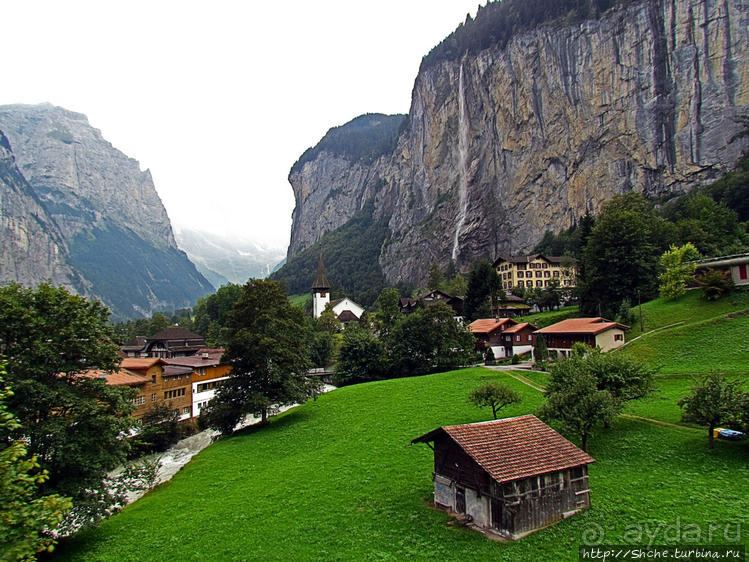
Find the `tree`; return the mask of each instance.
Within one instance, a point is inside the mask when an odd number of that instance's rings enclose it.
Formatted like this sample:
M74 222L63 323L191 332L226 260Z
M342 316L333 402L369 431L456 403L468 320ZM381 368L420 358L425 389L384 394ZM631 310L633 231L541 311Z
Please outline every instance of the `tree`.
M582 450L587 451L588 438L593 428L600 423L609 424L616 412L613 398L609 390L598 390L597 382L592 374L582 371L573 371L566 381L566 386L547 389L546 394L547 401L539 411L539 415L542 419L559 421L569 431L580 437Z
M148 336L152 336L161 331L169 327L170 323L169 319L162 313L155 313L152 317L147 334Z
M578 285L583 313L598 316L613 317L617 306L626 298L634 302L639 288L644 298L652 298L656 292L658 258L673 237L662 218L658 217L652 209L651 204L638 193L632 192L624 195L617 195L605 204L589 237L582 256L582 267L578 272Z
M350 324L344 332L337 365L335 382L338 386L386 378L387 361L383 344L369 329L355 324Z
M266 423L269 412L276 407L302 402L319 392L320 382L308 376L310 336L303 311L291 305L280 285L275 281L250 279L242 289L242 294L229 315L226 328L227 344L224 359L232 368L230 377L224 381L202 415L204 425L220 430L224 434L230 433L245 415L259 413L262 423Z
M118 348L112 341L112 330L108 323L108 310L98 302L91 302L43 282L36 290L13 284L0 288L0 351L7 360L8 381L14 392L6 403L21 425L12 432L13 437L26 439L29 453L36 456L41 467L48 472L48 479L40 485L40 494L56 493L73 498L74 508L100 514L108 508L96 492L107 472L125 460L128 444L120 435L132 427L130 396L134 395L132 389L105 385L103 380L81 376L88 369L114 370L119 364Z
M696 261L700 256L696 248L688 242L681 246L671 245L668 250L661 255L660 261L660 265L663 270L659 275L659 290L661 297L669 299L675 299L685 294L687 283L694 278L694 274L696 269Z
M386 349L390 350L392 376L410 376L452 369L468 362L475 344L473 336L459 323L455 320L453 309L443 302L436 302L401 319L397 324L389 340L385 340Z
M390 287L386 287L381 292L376 302L377 310L375 317L375 323L381 338L387 338L402 315L400 309L400 295L397 289Z
M225 338L223 332L234 305L242 295L242 285L229 283L220 287L214 294L199 298L195 307L193 329L199 334L205 337L208 345L225 346Z
M709 268L705 271L698 274L695 279L698 285L702 288L705 298L710 301L719 299L729 292L735 287L729 271Z
M548 348L546 343L545 338L542 334L537 334L534 336L533 347L533 357L536 363L547 361L549 359L549 355Z
M489 317L493 314L492 309L492 305L497 303L500 298L504 298L501 288L501 283L496 271L490 261L482 261L475 264L470 271L466 296L464 303L464 314L469 320L473 320L483 317Z
M734 425L740 426L747 403L747 394L741 391L741 381L730 381L721 375L712 373L699 380L692 389L690 394L679 401L678 405L683 408L682 420L699 424L708 427L708 445L710 449L714 449L714 434L713 430L721 424Z
M475 388L468 396L468 401L479 407L491 406L493 417L496 421L498 412L505 406L521 402L522 398L517 392L504 383L497 381L488 381Z
M329 302L315 322L315 330L319 332L324 332L332 336L340 332L341 328L341 322L338 320Z
M430 268L428 275L428 279L427 286L430 290L435 290L440 289L442 283L444 279L443 275L437 262L434 262Z
M169 405L162 402L153 404L140 420L140 426L137 435L131 439L132 448L129 456L133 458L159 451L164 451L180 439L179 414Z
M12 560L33 559L34 554L43 550L52 550L56 541L49 535L41 532L56 528L71 505L70 499L55 495L39 496L38 488L48 477L47 473L39 468L36 456L27 458L27 447L24 439L13 439L10 434L22 427L4 403L12 394L11 390L4 385L3 378L5 371L4 366L0 363L0 555L3 559Z

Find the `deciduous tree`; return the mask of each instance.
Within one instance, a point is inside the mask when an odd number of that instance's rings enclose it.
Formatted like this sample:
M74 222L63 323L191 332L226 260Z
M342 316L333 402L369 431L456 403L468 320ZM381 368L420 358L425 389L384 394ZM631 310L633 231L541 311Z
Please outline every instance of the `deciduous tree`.
M520 403L522 399L520 395L506 384L498 381L488 381L475 388L468 396L468 401L479 407L491 406L494 420L496 420L499 411L506 406L511 404Z
M675 299L685 294L688 281L693 280L696 267L696 261L700 256L695 246L688 242L681 246L671 245L669 249L662 254L660 258L660 265L663 270L659 275L659 290L661 297L669 299Z
M46 472L40 469L36 456L28 457L26 441L22 438L14 438L10 435L20 428L20 424L6 406L5 401L12 396L11 390L5 386L3 379L5 372L4 367L0 363L0 557L4 560L19 560L32 559L35 554L43 550L52 550L56 541L49 533L43 535L43 531L54 529L61 521L65 512L71 507L71 500L55 495L39 496L38 488L48 477Z
M714 435L713 430L721 424L735 425L740 426L747 402L747 394L741 391L741 382L727 380L724 376L712 373L700 379L692 389L690 394L679 401L678 405L683 408L682 420L699 424L708 427L708 445L710 449L714 448Z
M224 359L232 368L230 377L223 383L201 416L204 424L229 434L246 414L259 414L263 423L267 421L268 413L276 407L303 402L320 391L320 382L308 376L310 335L302 310L292 306L278 283L273 281L252 279L242 289L242 294L229 315L226 328L227 344Z

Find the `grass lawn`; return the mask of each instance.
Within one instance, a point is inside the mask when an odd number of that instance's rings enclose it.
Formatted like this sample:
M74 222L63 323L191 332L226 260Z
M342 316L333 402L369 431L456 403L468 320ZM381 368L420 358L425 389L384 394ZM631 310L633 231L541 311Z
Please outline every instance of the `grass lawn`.
M646 362L651 365L659 368L661 373L676 374L704 373L714 371L737 375L748 375L749 368L749 314L744 314L731 318L720 317L716 319L693 323L647 335L627 346L623 351Z
M293 306L304 309L306 306L307 302L312 300L312 293L306 293L299 295L293 295L289 296L289 300Z
M642 304L642 310L644 332L671 325L678 322L693 323L715 318L732 312L749 310L749 291L745 288L738 288L724 298L714 301L705 301L702 290L692 290L677 300L656 299ZM635 304L632 309L636 319L627 333L628 341L641 334L638 308Z
M550 325L565 319L579 316L579 306L565 306L557 310L537 313L515 318L518 322L528 322L542 328Z
M202 452L170 481L95 529L60 545L55 557L76 560L404 560L578 560L577 546L585 544L699 544L746 544L749 531L749 443L716 442L716 450L708 451L705 435L619 417L611 430L600 430L590 438L590 454L597 460L590 468L592 509L514 543L495 543L472 531L447 524L450 518L428 506L432 496L433 452L425 445L408 446L411 439L439 426L490 419L490 410L476 408L465 399L471 389L485 379L503 380L523 395L523 402L501 411L502 418L536 411L542 401L542 394L501 372L472 368L436 375L363 384L339 389L276 417L267 427L249 430L218 442Z

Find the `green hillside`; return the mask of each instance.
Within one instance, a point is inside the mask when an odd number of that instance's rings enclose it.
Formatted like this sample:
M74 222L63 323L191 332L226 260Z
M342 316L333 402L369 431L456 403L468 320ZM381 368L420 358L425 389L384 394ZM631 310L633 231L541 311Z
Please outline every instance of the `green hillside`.
M342 388L274 418L269 426L227 438L206 449L170 481L94 530L60 546L59 557L73 560L196 560L200 559L341 560L577 560L577 547L586 541L597 540L612 544L631 542L660 526L692 525L700 536L691 535L692 544L725 544L736 540L736 526L749 525L749 446L745 443L718 442L714 451L708 452L703 431L662 426L634 419L618 418L611 430L600 430L590 439L590 452L597 461L591 467L592 509L514 543L495 543L474 532L451 524L448 516L429 507L432 491L432 451L424 445L408 446L411 439L441 425L486 420L490 413L465 402L469 390L486 378L502 379L523 395L523 402L502 412L505 417L536 411L542 400L542 394L504 373L474 368L435 375L363 384ZM656 544L685 543L673 533L657 536ZM716 530L708 540L708 520Z

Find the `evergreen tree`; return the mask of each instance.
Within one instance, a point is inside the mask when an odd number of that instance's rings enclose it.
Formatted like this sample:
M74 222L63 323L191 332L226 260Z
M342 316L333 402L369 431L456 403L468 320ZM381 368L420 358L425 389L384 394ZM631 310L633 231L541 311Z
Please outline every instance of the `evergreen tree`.
M482 261L475 264L472 268L469 275L467 291L464 303L464 316L470 320L474 320L478 318L493 316L492 305L496 305L500 299L504 298L504 294L501 288L501 283L496 271L490 261Z

